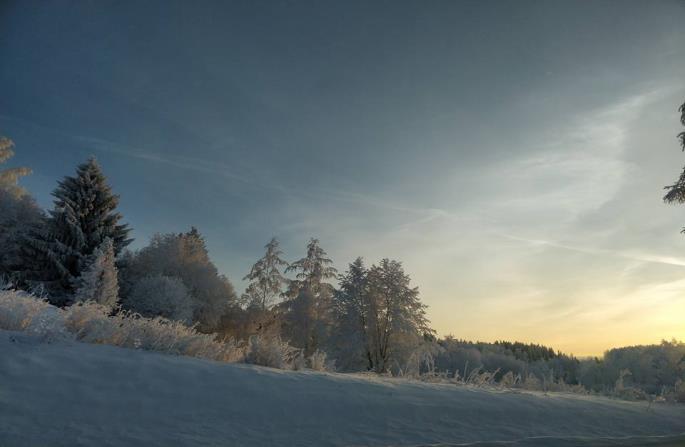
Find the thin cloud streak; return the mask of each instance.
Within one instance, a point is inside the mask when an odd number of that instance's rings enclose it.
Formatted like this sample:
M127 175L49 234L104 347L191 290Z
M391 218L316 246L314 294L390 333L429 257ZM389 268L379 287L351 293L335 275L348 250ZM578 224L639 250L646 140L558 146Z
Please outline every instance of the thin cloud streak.
M572 251L592 255L607 255L641 262L662 264L685 267L685 259L668 256L636 253L630 251L626 251L587 247L571 245L549 240L537 239L531 239L508 234L495 232L494 234L507 239L525 243L532 246L539 247L549 247Z
M245 185L278 192L285 195L308 199L331 200L350 203L364 206L408 213L422 216L418 222L426 222L450 214L443 210L428 208L415 208L398 204L370 195L347 191L340 189L332 189L321 187L306 190L299 188L291 188L272 182L264 182L232 172L229 168L220 162L210 161L195 157L181 156L170 156L101 138L84 135L75 135L50 127L41 125L31 121L6 115L0 114L0 118L17 122L63 138L71 139L87 145L94 150L112 154L120 155L148 162L172 166L176 168L214 174L239 182Z

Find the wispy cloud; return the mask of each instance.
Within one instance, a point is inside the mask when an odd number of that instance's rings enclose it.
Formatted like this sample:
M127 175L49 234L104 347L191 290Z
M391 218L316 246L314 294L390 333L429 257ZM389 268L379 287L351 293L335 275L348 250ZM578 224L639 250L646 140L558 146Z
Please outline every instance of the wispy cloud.
M371 208L396 211L412 215L419 216L418 223L425 223L441 217L457 218L455 214L439 209L413 207L368 194L316 186L306 187L286 187L272 181L264 181L258 180L253 176L249 177L232 172L227 166L219 162L186 156L169 156L115 143L104 139L82 136L73 136L73 138L88 144L95 149L139 159L154 163L165 164L179 168L220 175L240 182L249 185L271 190L288 195L309 199L330 200L350 203Z
M522 153L531 154L516 161L494 167L488 176L502 185L501 195L490 202L510 210L561 210L569 219L585 212L598 208L616 195L634 168L624 156L628 135L635 121L648 106L661 99L673 90L671 87L648 90L593 111L586 111L570 119L568 127L559 129L552 133L546 129L530 141L530 149ZM562 217L556 214L555 219Z
M680 258L655 254L642 253L631 251L596 248L566 244L550 240L536 239L530 239L502 233L494 233L501 237L511 240L521 242L534 247L547 247L567 250L592 255L612 256L641 262L662 264L685 267L685 258Z
M200 158L184 156L172 156L149 151L144 149L117 143L100 138L80 135L71 135L71 138L87 145L95 150L121 155L154 163L169 165L177 168L215 174L227 178L249 185L273 188L273 185L268 185L257 182L253 179L233 172L225 165L221 163L208 161Z
M331 201L345 202L354 205L370 208L401 212L411 216L418 216L418 222L426 222L450 214L443 210L408 206L386 198L382 198L368 193L354 192L339 188L335 189L318 185L310 185L294 187L287 187L271 179L260 179L253 168L249 174L235 172L231 167L219 161L183 155L171 155L125 143L121 143L88 135L78 135L12 116L0 114L0 119L13 121L32 128L78 142L96 151L132 158L151 163L165 165L180 169L212 174L232 180L249 187L267 190L287 196L300 198L311 201L312 207L316 207L320 202ZM223 146L226 142L217 142L216 146ZM293 223L287 225L299 227Z

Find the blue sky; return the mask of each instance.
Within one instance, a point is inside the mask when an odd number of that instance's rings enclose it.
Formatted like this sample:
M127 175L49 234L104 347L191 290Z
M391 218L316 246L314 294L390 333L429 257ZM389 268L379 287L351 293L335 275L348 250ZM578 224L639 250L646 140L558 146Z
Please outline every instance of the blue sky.
M17 155L11 163L33 167L35 173L23 182L46 208L56 181L93 153L99 160L121 200L121 209L141 247L154 232L184 231L194 224L206 236L212 257L237 286L272 235L280 238L289 260L301 257L308 237L318 237L341 270L359 254L371 263L385 256L402 260L430 307L429 314L439 333L474 339L516 339L546 343L581 354L595 354L612 345L654 342L663 337L685 337L685 239L677 233L685 223L685 209L661 204L662 187L676 178L685 159L674 137L680 131L676 109L685 99L685 3L676 1L280 2L53 2L11 1L0 4L0 132L15 140Z

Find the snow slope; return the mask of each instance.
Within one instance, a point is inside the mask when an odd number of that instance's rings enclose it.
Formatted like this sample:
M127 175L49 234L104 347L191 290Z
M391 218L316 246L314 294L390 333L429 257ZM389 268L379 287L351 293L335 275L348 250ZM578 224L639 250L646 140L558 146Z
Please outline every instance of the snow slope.
M630 403L600 398L555 394L497 392L470 388L336 374L282 371L245 365L226 364L106 346L67 342L46 343L22 333L0 331L0 446L332 446L353 445L358 446L451 445L481 441L521 441L514 443L476 445L587 446L612 445L685 445L685 436L669 437L685 432L685 406L657 405L648 410L646 403ZM640 436L630 440L607 440L602 437Z

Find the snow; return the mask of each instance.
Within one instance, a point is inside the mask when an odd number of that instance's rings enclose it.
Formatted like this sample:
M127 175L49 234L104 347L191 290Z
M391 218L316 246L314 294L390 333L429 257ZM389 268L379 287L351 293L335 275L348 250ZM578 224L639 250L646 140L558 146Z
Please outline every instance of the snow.
M510 445L553 446L648 445L685 445L685 405L635 403L588 396L497 391L442 384L430 384L393 379L328 373L283 371L247 365L229 364L122 348L65 341L47 343L24 333L0 331L0 446L406 446L451 445L481 441L522 441ZM641 437L632 440L608 441L603 437Z

